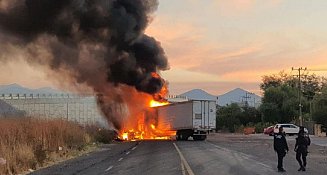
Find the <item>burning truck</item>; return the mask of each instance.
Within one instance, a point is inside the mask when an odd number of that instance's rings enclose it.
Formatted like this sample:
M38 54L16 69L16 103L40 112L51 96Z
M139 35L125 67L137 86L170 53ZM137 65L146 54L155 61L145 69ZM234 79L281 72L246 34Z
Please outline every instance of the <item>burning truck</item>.
M192 100L188 101L173 103L160 103L147 109L142 115L143 116L139 118L139 122L136 130L134 129L125 130L121 136L123 140L155 139L170 139L176 136L176 140L188 140L191 136L195 140L205 140L209 132L216 129L216 105L215 101L201 100Z

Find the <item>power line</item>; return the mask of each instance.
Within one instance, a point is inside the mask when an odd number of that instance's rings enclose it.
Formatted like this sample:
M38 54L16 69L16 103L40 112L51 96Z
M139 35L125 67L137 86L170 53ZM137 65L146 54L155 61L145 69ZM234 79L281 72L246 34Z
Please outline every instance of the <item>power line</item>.
M327 73L327 69L305 69L308 71L315 71L313 72L317 71L321 71L325 72L326 71Z

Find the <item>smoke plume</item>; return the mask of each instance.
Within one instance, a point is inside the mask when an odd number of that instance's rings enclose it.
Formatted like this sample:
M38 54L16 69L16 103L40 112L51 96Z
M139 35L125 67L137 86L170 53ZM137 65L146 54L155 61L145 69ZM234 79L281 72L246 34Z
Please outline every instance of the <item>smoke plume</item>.
M10 54L10 48L14 47L15 51L19 50L30 64L48 67L54 75L78 84L85 84L98 94L98 102L102 111L114 125L118 129L122 126L119 117L125 113L113 106L120 104L132 105L132 102L127 102L134 93L143 92L147 94L155 94L159 92L165 83L163 79L152 74L168 69L168 63L164 51L158 42L153 37L147 36L144 32L151 18L151 14L155 11L158 5L157 0L0 0L0 48L1 54ZM6 56L0 56L0 59L15 60Z

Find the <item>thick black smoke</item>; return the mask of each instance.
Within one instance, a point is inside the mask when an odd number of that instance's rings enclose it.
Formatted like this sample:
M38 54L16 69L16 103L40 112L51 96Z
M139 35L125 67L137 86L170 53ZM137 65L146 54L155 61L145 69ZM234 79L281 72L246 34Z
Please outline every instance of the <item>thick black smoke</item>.
M124 84L134 87L139 91L145 92L151 94L158 92L162 88L164 81L160 77L152 76L152 72L157 72L168 69L168 63L163 50L159 43L153 38L144 34L144 30L148 25L151 13L156 9L158 4L157 0L0 0L0 30L1 34L0 38L7 38L0 46L13 45L24 51L25 56L30 63L36 63L47 66L52 70L60 72L70 77L78 83L85 83L97 93L104 94L108 91L106 86L108 83L117 86ZM5 49L0 48L1 52Z

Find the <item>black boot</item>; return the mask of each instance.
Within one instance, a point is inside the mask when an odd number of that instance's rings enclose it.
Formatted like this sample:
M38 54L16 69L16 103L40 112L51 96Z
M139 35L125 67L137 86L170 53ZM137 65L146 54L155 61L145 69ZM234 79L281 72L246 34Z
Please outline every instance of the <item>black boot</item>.
M282 168L278 169L278 172L286 172L286 170Z

